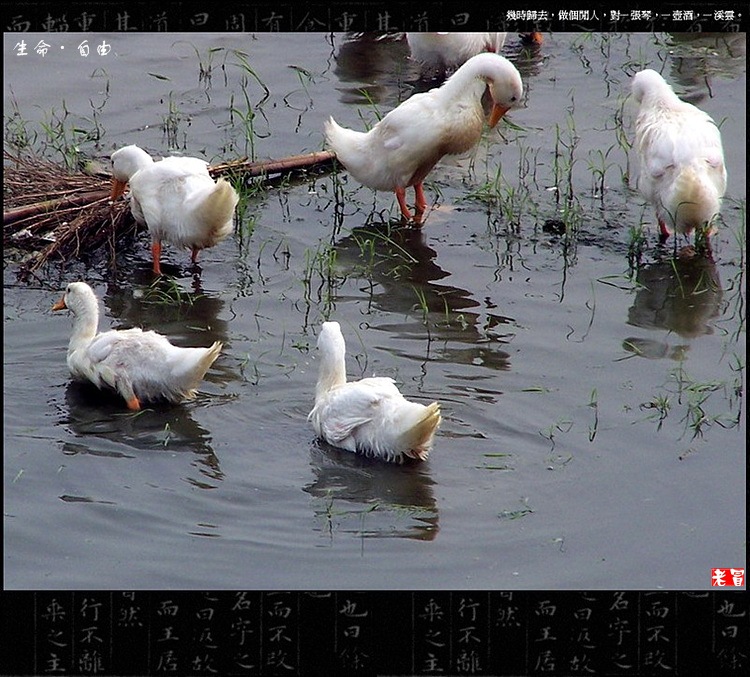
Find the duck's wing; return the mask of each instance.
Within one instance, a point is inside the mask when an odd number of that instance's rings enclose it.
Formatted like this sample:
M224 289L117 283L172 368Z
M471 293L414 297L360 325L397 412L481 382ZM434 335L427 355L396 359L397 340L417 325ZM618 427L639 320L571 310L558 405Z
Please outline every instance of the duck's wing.
M650 177L657 179L662 177L675 167L676 160L675 147L675 140L669 130L662 130L656 129L651 135L650 143L644 150L644 162L645 168Z
M421 170L421 174L426 174L445 153L449 144L450 132L446 127L445 111L438 106L430 91L414 95L382 119L372 131L374 141L373 156L377 157L383 168L394 180L395 184L402 187L410 185L416 173ZM383 154L378 153L378 142L382 146Z
M640 150L644 166L649 175L655 179L659 179L676 167L691 164L697 160L705 160L709 165L717 167L723 165L723 153L720 133L712 118L707 114L691 105L686 104L677 109L665 111L646 111L639 121Z
M375 377L345 384L328 393L324 406L320 412L321 429L323 436L333 443L340 443L353 434L356 429L376 420L382 408L384 401L395 396L401 397L392 379L383 377Z
M215 184L207 169L208 165L203 161L196 158L167 158L136 173L130 180L131 189L142 200L144 194L155 196L166 195L176 192L185 192L185 186L193 186L198 185L211 187Z
M137 327L125 330L113 330L99 334L91 341L86 350L86 355L93 369L102 369L107 372L120 373L126 372L133 381L164 377L170 372L170 359L176 347L171 345L167 338L153 331L143 331Z
M189 220L195 206L214 190L216 185L207 170L207 164L196 158L167 158L136 173L130 182L133 199L137 204L143 220L152 229L156 228L157 233L163 235L160 231L164 228L178 232L192 230L184 223Z
M137 328L125 330L114 330L103 332L94 337L87 347L86 354L91 363L95 365L106 361L114 355L120 354L122 358L122 352L130 350L133 358L138 350L138 346L142 343L141 338L144 332Z
M682 148L678 148L678 152L684 151L688 156L684 159L685 163L697 160L702 160L711 168L723 167L724 161L723 149L720 130L712 118L707 114L697 108L693 108L694 115L689 115L685 123L685 142Z
M113 330L100 333L94 337L82 351L72 358L75 373L89 379L100 388L104 383L115 389L123 374L127 374L132 363L138 361L138 357L128 353L128 346L132 345L136 333L142 333L140 329L121 330Z
M411 148L426 146L432 143L441 136L442 124L442 109L437 105L436 98L433 93L438 90L433 90L415 94L391 111L377 124L376 128L385 148L389 150L394 150L407 146Z

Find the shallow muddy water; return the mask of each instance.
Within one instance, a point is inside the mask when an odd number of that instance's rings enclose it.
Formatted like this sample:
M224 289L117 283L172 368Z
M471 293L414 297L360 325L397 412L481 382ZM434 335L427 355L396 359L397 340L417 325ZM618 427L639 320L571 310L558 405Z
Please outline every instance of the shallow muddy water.
M186 252L165 246L163 280L153 283L147 233L65 266L50 265L38 281L18 282L17 263L6 256L4 268L4 587L11 589L270 589L597 589L708 588L712 567L745 566L745 292L746 78L745 35L548 34L538 51L525 51L511 38L505 48L525 80L525 99L466 157L444 160L429 176L425 188L431 207L422 230L399 226L394 196L360 187L345 171L320 173L246 191L234 236L202 254L194 270ZM158 155L177 151L216 162L245 155L262 160L320 150L324 119L361 129L414 92L428 87L402 40L322 34L240 35L106 34L111 53L80 58L75 35L65 37L64 57L54 49L32 67L13 55L13 36L4 35L6 138L25 129L52 160L62 160L41 125L54 126L85 154L105 160L113 149L133 142ZM630 76L645 66L661 71L679 93L720 121L730 179L711 259L673 260L671 246L659 248L654 215L634 189ZM225 347L193 402L178 406L157 405L134 417L118 400L71 381L65 362L71 318L49 312L67 281L86 278L101 298L101 328L140 326L160 331L182 346L222 341ZM348 343L348 376L391 375L409 399L441 402L444 419L428 462L397 467L318 443L306 419L315 394L317 332L324 319L339 320ZM645 239L638 262L630 255L634 232L643 223Z

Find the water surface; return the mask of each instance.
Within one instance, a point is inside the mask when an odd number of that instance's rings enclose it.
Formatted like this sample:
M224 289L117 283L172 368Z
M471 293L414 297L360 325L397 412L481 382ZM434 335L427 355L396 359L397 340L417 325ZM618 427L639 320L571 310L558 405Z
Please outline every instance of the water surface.
M46 268L40 279L18 283L13 260L4 265L4 584L6 588L363 589L596 589L707 588L712 567L745 565L745 268L746 100L745 39L742 35L548 34L539 52L526 52L510 39L505 51L522 72L526 99L466 157L445 160L430 174L425 191L433 204L422 231L397 227L395 198L361 187L343 171L278 182L243 199L236 235L203 254L194 270L186 253L166 246L162 265L169 278L154 284L145 232L109 252ZM40 125L56 125L88 155L105 159L116 148L133 142L156 154L187 153L215 162L236 157L275 158L322 149L325 118L362 129L415 91L427 88L403 41L325 34L200 35L108 34L109 57L76 58L73 35L63 57L53 52L34 68L12 56L12 36L5 35L5 118L23 122L50 159L62 160ZM681 94L721 122L730 181L711 260L673 261L671 247L658 248L654 215L634 190L630 77L644 66L661 70ZM65 362L71 318L49 312L67 281L86 278L101 298L101 328L139 326L158 330L180 345L226 345L194 401L180 406L157 405L134 417L115 399L70 379ZM442 402L443 423L428 462L398 467L337 450L317 441L306 419L314 397L317 331L325 319L339 320L347 340L349 376L391 375L410 399ZM645 241L634 266L631 231L644 224Z

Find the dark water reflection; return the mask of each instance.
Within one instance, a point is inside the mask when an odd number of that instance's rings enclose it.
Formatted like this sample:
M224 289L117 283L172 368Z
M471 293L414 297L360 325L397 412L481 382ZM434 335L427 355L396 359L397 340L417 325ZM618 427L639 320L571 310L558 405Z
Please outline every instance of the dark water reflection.
M335 532L353 533L368 538L397 537L429 541L435 539L439 531L439 515L433 488L435 483L429 475L429 462L422 464L406 463L402 465L391 464L385 467L381 463L334 448L322 442L316 442L311 449L311 465L316 479L304 487L305 491L320 500L314 506L316 515L321 524L322 532L333 538Z
M146 407L136 414L123 409L121 398L107 391L101 391L92 384L72 381L66 386L65 401L66 409L60 418L60 423L72 433L77 441L67 441L62 444L62 453L72 456L82 454L114 458L135 458L139 452L188 453L196 456L191 463L202 477L187 477L187 481L199 488L215 488L224 477L218 458L213 450L211 433L193 419L191 412L192 406L200 406L205 396L199 395L198 402L181 405L158 404Z
M178 345L207 346L218 340L229 349L229 322L221 317L225 310L226 301L217 296L203 291L199 277L193 277L189 291L164 276L155 281L144 272L142 281L136 275L126 286L115 283L108 284L103 301L111 316L119 319L120 323L116 328L137 327L152 329L167 335Z
M709 97L713 96L708 85L713 78L718 77L734 78L746 70L746 39L744 35L733 33L716 34L696 33L672 33L669 38L672 51L669 67L669 81L680 86L683 91L678 91L683 98L693 104L699 106Z
M496 314L481 314L472 310L481 306L470 291L454 286L435 282L453 276L437 264L438 251L426 244L424 230L415 228L394 228L389 224L383 224L379 227L353 228L350 235L336 241L335 248L338 263L346 270L353 270L370 284L369 306L396 315L402 314L411 318L409 322L401 321L397 326L379 322L376 328L398 335L407 340L424 336L426 325L430 327L428 334L430 341L468 344L466 348L442 347L438 359L457 364L481 364L489 368L509 369L509 354L494 346L506 339L512 319ZM407 355L396 348L398 354Z
M403 38L370 33L348 36L339 47L335 57L334 73L341 83L338 88L342 103L362 105L387 105L393 107L408 97L412 92L412 82L417 72L415 65L408 61L409 50Z
M712 321L719 316L723 297L723 292L716 264L711 259L701 256L695 256L687 259L675 258L643 266L638 270L636 281L638 287L633 304L628 313L628 324L647 329L665 329L685 339L691 339L714 332ZM673 346L661 341L632 337L625 340L624 348L646 357L667 357L680 360L689 348L688 344Z

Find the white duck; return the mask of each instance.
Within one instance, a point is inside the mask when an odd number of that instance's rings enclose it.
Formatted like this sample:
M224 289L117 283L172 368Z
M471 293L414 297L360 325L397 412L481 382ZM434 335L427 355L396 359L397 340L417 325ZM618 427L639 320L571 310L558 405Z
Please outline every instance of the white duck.
M133 144L114 151L111 157L113 169L113 181L112 200L124 192L125 184L130 183L131 210L136 221L147 226L151 235L154 274L160 275L161 241L166 240L177 246L191 248L194 264L201 249L213 246L232 233L234 211L239 198L233 187L224 178L214 182L208 171L208 163L198 158L171 156L155 162L148 153Z
M635 75L632 84L632 93L639 106L635 127L635 146L640 164L638 188L655 208L663 241L674 231L687 235L696 228L710 223L719 212L726 187L727 176L720 131L711 117L693 105L679 99L669 84L655 70L647 69Z
M353 382L346 382L345 342L338 322L324 322L317 343L321 358L314 406L307 417L318 435L333 446L390 461L402 462L406 457L422 460L426 459L432 446L434 434L441 420L439 403L434 402L427 406L406 400L390 377L372 377Z
M457 68L470 58L483 52L499 52L503 47L507 34L503 33L479 32L408 32L406 38L412 58L424 65L444 70L451 70Z
M448 71L457 68L470 58L483 52L501 52L509 33L499 32L407 32L406 37L412 58L426 66ZM522 40L528 43L541 44L542 39L541 33L527 33L521 35Z
M488 123L492 128L510 108L520 103L523 87L519 72L511 62L498 54L484 53L470 58L440 87L426 92L415 94L389 113L366 133L340 127L331 116L325 125L326 140L338 159L357 181L373 189L394 191L403 216L409 221L413 218L406 203L405 188L414 186L416 198L415 222L419 224L427 205L422 182L434 166L444 155L465 153L478 142L483 130L484 116L481 99L488 86L493 103Z
M83 281L68 284L63 297L51 307L53 311L68 309L74 313L73 328L67 354L67 364L72 375L76 378L90 381L99 388L109 386L118 392L125 400L129 409L139 411L142 401L161 399L177 402L192 398L200 382L221 351L222 345L219 341L207 348L179 347L172 345L167 338L153 331L145 331L135 328L97 333L98 321L98 301L91 287Z

